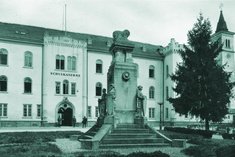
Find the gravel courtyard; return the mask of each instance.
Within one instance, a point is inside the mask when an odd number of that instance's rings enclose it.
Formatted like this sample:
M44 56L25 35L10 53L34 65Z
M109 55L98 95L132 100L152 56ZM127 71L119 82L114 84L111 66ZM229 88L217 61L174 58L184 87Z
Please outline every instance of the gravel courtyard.
M113 149L109 149L109 151L113 151L117 152L121 154L129 154L133 152L149 152L160 151L162 152L170 155L170 157L190 157L180 152L183 148L169 147L160 147L158 148L131 148ZM56 142L51 142L51 143L56 145L63 153L67 153L84 152L91 152L91 150L81 149L80 147L81 145L79 141L73 141L69 139L65 138L67 139L56 139ZM189 145L190 144L187 144L187 148ZM105 151L103 150L97 150L100 151Z

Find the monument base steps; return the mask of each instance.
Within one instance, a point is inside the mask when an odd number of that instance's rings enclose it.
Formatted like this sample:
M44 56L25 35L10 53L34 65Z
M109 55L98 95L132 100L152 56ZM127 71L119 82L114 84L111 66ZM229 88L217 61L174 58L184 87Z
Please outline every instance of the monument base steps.
M137 124L118 124L116 128L113 129L111 133L105 136L102 140L99 146L100 149L105 149L120 148L124 148L143 147L155 147L170 146L170 144L164 142L165 140L157 135L157 134L153 132L149 129L141 126Z

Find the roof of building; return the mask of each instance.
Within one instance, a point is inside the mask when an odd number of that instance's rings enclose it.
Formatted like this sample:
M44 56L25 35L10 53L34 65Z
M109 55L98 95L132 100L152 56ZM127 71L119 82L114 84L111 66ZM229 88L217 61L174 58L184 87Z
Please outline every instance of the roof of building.
M228 31L228 29L226 23L224 19L222 10L221 9L220 14L219 20L217 24L216 33L222 31Z
M6 23L0 22L0 39L3 40L8 40L20 42L24 42L43 45L44 41L44 36L45 34L53 36L53 35L58 36L65 36L65 35L78 40L82 40L86 41L90 40L90 44L88 41L88 45L87 47L88 51L104 53L109 53L109 48L114 40L110 37L107 37L96 35L72 32L67 32L60 30L51 29L47 28L32 26L16 24ZM134 50L133 51L133 56L138 57L153 59L163 59L163 55L159 52L164 48L162 46L132 41L131 41L135 46Z

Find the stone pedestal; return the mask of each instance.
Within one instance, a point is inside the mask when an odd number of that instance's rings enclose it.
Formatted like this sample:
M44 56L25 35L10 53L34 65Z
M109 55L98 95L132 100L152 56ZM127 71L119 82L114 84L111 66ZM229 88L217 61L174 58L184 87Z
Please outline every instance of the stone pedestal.
M115 116L117 124L118 123L134 123L134 119L136 110L136 99L137 77L137 64L133 63L132 55L131 53L134 47L134 45L127 41L123 42L117 41L115 42L114 42L110 49L110 50L113 55L111 66L109 67L107 79L108 81L108 88L111 83L115 88L116 96L114 103L115 107L114 108L113 113ZM106 107L110 110L109 104L111 106L114 104L109 102L108 104L107 102L108 107Z
M134 120L134 124L136 124L143 128L144 128L144 127L147 123L147 118L145 117L135 117Z

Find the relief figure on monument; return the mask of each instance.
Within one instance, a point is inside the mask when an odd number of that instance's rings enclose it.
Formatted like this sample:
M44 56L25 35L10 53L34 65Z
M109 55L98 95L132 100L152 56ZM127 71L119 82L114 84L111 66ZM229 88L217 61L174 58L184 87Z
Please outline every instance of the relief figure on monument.
M143 117L145 116L146 104L146 96L143 95L142 91L143 87L142 86L138 86L137 88L136 99L137 97L136 101L137 99L136 109L137 113L137 117Z
M98 105L99 113L100 117L104 117L106 114L106 102L107 96L105 87L104 89L103 87L101 99L98 99Z
M107 97L107 114L110 115L114 115L114 113L116 106L115 101L114 103L116 96L116 90L114 86L114 84L111 84L110 83L108 92Z

